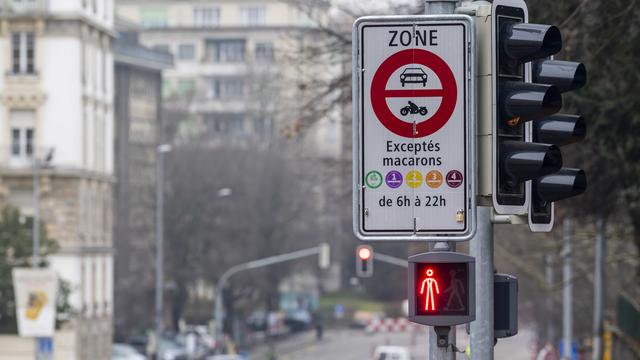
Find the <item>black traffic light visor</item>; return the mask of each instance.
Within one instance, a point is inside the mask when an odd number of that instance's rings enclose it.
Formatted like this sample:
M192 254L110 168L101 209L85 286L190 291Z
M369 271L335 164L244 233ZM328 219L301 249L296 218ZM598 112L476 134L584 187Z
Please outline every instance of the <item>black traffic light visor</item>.
M508 57L521 63L550 56L560 51L562 47L562 39L561 34L558 28L551 25L547 25L524 23L508 23L501 29L504 33L504 43L503 41L504 50Z
M581 141L586 137L586 123L583 117L578 115L555 114L533 122L533 141L537 142L562 146Z
M538 119L557 113L562 108L562 97L556 86L551 85L527 83L507 81L504 84L504 93L499 95L503 96L502 110L507 121L511 119L518 119L519 121L528 121Z
M561 152L558 146L550 144L528 143L516 141L506 141L501 144L501 154L505 154L501 161L501 165L508 176L516 182L521 182L537 178L560 170L562 163L562 157Z
M549 202L562 200L581 194L586 190L587 184L586 176L584 171L580 169L566 168L562 168L557 172L544 176L536 180L537 195L541 199Z
M581 63L568 61L552 60L542 60L534 63L533 70L533 83L542 83L555 85L560 92L565 92L575 90L583 87L586 82L586 67Z

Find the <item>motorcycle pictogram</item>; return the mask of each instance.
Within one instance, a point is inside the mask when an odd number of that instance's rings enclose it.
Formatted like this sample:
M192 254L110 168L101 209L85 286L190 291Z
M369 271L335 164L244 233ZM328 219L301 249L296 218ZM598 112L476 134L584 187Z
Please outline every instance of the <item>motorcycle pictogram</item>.
M419 107L414 103L410 101L408 101L408 105L404 107L400 110L401 115L405 116L409 114L415 114L426 115L428 112L427 108L424 106Z

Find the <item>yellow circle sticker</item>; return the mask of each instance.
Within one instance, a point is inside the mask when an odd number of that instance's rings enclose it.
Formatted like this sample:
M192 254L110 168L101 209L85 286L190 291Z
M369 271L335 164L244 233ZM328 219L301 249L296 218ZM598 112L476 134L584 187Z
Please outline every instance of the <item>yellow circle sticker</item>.
M406 177L406 181L407 185L411 188L417 188L421 186L422 184L422 175L419 171L415 170L412 170L407 173Z
M438 188L442 185L443 181L443 177L442 173L437 170L431 170L426 174L425 181L426 185L434 189Z

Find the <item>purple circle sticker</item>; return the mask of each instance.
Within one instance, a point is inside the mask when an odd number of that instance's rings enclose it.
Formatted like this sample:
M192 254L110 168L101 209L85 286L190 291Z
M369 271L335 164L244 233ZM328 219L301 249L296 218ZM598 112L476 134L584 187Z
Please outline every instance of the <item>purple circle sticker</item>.
M397 171L393 170L387 173L385 179L386 184L391 188L397 188L401 186L403 181L403 178L401 173Z
M457 170L452 170L447 173L446 178L446 183L452 188L456 188L460 186L462 184L463 180L463 176L461 172Z

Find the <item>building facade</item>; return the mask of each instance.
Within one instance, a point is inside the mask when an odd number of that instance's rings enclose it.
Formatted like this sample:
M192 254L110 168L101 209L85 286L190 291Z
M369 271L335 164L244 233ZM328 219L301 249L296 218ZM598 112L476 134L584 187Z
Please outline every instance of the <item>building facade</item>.
M313 41L316 20L287 1L271 0L155 0L142 2L133 0L117 0L116 13L122 18L141 25L144 29L140 35L141 42L147 46L172 53L175 59L175 67L165 73L163 90L167 108L187 109L185 113L166 120L178 122L178 138L187 139L199 138L214 143L222 140L243 144L269 144L277 137L285 137L295 130L302 111L302 83L307 80L312 69L298 69L291 66L291 59L307 41ZM326 121L315 129L311 142L317 155L318 150L328 156L338 156L340 148L340 129L337 123ZM332 69L317 67L319 79Z
M60 250L48 259L50 265L70 287L70 302L75 316L64 326L67 333L64 359L110 359L111 353L113 299L112 209L113 162L113 58L111 49L114 5L112 0L1 0L0 8L0 204L17 206L27 215L33 214L33 166L36 159L43 163L40 172L40 212L49 236L58 242Z
M155 249L156 161L157 156L156 147L161 142L162 94L162 70L172 67L173 57L165 52L157 52L139 45L136 30L116 20L117 37L113 46L115 65L115 172L117 179L114 191L114 247L116 252L114 258L115 299L114 320L115 339L125 341L132 335L153 327L154 311Z

